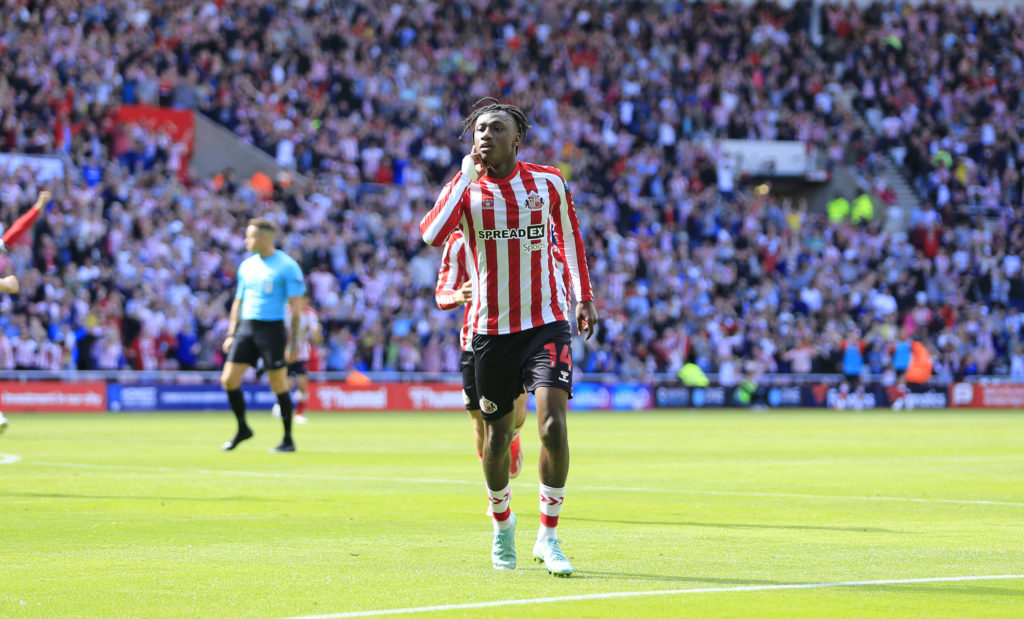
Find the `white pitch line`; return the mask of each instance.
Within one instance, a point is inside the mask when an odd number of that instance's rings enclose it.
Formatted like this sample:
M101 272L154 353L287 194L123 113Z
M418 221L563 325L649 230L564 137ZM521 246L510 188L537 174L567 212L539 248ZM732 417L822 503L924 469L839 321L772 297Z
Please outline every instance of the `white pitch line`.
M938 498L885 496L829 495L769 492L656 488L601 486L572 486L573 491L623 492L723 496L740 496L770 498L786 498L820 500L876 501L1024 507L1024 502ZM161 472L294 479L411 483L441 485L464 485L479 486L482 482L473 480L460 480L339 475L312 475L308 474L210 469L181 469L169 467L154 467L37 461L27 461L29 465L90 469L126 470L144 472ZM520 487L534 487L528 483L516 483Z
M21 456L13 454L0 454L0 465L5 464L11 464L19 461L22 459Z
M654 596L768 591L814 589L845 587L861 587L934 583L952 583L976 581L1011 580L1024 579L1024 575L1010 575L967 576L832 582L802 583L771 585L747 585L731 587L616 592L537 598L403 608L345 612L294 617L290 619L342 619L347 618L464 610L551 603Z

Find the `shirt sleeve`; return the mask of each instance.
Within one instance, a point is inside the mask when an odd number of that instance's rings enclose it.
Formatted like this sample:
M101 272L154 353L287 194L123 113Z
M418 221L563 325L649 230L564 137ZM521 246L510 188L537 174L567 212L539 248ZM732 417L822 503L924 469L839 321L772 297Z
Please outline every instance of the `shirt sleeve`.
M446 311L454 309L462 305L457 301L460 295L459 290L468 278L466 271L463 250L464 243L461 234L452 234L447 239L443 250L442 261L435 289L435 299L439 308Z
M241 265L236 273L237 283L235 297L236 299L240 299L244 298L244 284L243 271Z
M451 181L444 186L433 207L420 222L420 230L422 238L428 245L441 246L450 234L458 227L467 198L470 185L470 180L459 172Z
M571 192L564 178L558 173L558 179L562 182L555 184L560 203L553 205L552 220L555 240L568 270L577 302L592 301L594 297L591 286L585 252Z
M294 259L289 259L289 267L287 272L286 287L286 296L290 298L304 295L306 291L306 287L303 275L301 269L298 264Z

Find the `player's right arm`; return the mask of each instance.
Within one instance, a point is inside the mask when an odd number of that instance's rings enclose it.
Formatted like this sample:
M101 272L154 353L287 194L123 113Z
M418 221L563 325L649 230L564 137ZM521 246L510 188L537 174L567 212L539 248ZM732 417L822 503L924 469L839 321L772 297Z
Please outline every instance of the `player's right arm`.
M435 299L439 308L446 311L455 309L468 301L464 291L465 285L469 283L464 262L463 251L464 240L461 234L452 233L447 239L443 250L442 261L435 289Z
M420 231L423 239L428 245L441 246L448 237L457 227L468 199L468 191L471 183L479 178L480 166L477 154L469 154L464 157L461 170L442 190L434 206L424 217L420 223Z

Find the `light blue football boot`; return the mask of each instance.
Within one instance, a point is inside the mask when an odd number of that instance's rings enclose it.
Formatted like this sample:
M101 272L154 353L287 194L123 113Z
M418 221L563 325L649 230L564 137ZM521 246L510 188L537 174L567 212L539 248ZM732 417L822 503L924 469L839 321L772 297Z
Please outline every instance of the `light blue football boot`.
M534 559L539 562L543 562L550 574L558 576L568 576L572 574L574 569L566 557L560 546L559 540L554 538L546 538L537 541L533 549Z
M517 558L515 546L514 536L516 525L516 517L514 513L510 515L511 525L506 530L495 532L492 547L492 565L494 569L503 570L508 570L515 569Z

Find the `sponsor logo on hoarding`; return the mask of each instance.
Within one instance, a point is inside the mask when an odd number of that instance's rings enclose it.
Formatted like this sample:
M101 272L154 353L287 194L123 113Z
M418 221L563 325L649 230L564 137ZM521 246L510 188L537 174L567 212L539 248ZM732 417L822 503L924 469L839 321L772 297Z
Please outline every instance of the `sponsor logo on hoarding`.
M458 388L436 388L431 386L421 385L408 388L408 394L414 409L459 409L466 405L464 393Z
M971 406L974 400L974 389L972 385L968 383L957 383L951 388L953 405Z
M872 409L878 407L878 401L875 394L867 389L861 396L861 407L868 409ZM839 400L839 391L835 388L829 388L827 392L827 406L830 408L836 408ZM850 392L847 396L847 407L850 407L851 399L858 397L856 393Z
M0 410L9 411L98 412L106 410L107 384L102 382L56 382L40 381L38 382L0 382Z
M325 410L372 409L386 409L388 404L388 390L384 387L373 389L348 389L336 386L321 386L317 391L320 403Z
M773 387L768 390L767 397L769 406L774 407L781 407L800 406L802 403L802 396L800 387Z
M688 388L682 387L658 387L655 391L655 400L658 407L672 408L673 407L685 407L690 405L690 392Z

